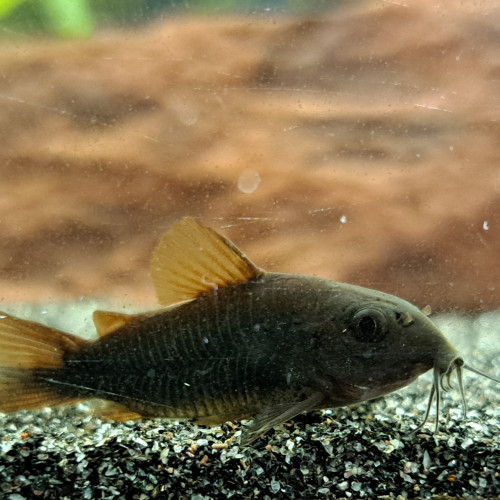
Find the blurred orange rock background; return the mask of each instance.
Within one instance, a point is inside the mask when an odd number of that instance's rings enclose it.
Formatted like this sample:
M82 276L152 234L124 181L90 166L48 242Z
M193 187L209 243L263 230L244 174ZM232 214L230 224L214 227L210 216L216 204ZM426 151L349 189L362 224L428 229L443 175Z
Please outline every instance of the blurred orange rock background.
M95 297L130 303L155 303L148 267L151 253L161 234L178 218L191 214L233 239L257 264L269 270L310 274L384 290L437 310L475 311L500 308L500 7L498 2L441 2L408 0L403 2L353 2L320 16L261 16L177 17L139 29L103 31L86 41L16 39L3 41L0 53L0 297L2 301L45 301Z

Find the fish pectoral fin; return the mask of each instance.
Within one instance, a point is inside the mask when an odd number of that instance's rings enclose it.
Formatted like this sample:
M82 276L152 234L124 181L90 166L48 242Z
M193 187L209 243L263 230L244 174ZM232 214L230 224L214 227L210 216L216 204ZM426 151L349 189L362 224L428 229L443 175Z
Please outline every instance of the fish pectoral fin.
M91 405L94 412L97 416L105 420L112 420L118 422L123 422L145 418L142 414L129 409L125 405L115 402L103 400L93 400Z
M252 423L242 431L240 442L240 446L247 446L258 438L270 429L279 424L283 423L304 412L318 407L324 398L323 394L319 392L314 392L307 398L299 402L287 403L265 408L255 416Z
M261 275L263 271L254 265L233 243L212 229L201 225L193 218L187 217L174 224L168 232L164 234L154 252L151 264L151 274L159 302L163 305L168 305L196 298L201 294L209 292L215 292L218 288L249 281Z
M119 313L99 310L95 310L93 314L93 321L97 332L99 337L103 337L116 330L124 326L130 322L134 317L134 315L123 314Z

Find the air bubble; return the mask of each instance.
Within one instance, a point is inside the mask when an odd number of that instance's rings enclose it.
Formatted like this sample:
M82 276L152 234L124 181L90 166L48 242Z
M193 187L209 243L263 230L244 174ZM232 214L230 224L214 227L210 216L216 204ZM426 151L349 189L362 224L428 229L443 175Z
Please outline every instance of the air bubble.
M238 189L242 192L246 194L250 194L256 191L261 182L261 178L258 172L251 170L245 170L240 176L238 180Z

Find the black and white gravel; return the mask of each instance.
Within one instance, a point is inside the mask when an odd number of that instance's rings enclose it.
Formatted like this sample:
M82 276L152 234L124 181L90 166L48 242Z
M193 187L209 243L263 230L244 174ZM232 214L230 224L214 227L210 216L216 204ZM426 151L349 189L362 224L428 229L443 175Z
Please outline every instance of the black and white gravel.
M465 379L469 418L464 419L458 391L445 394L440 433L432 435L433 421L416 434L409 434L424 415L431 379L426 375L407 388L384 398L352 408L305 414L271 431L248 448L238 447L241 423L205 429L185 422L149 420L121 424L99 420L86 405L4 415L0 413L0 498L15 500L37 498L46 499L183 498L197 500L216 498L377 498L381 499L432 498L500 498L500 385L472 374ZM445 315L436 319L442 329L453 332L449 337L476 367L500 377L500 313L489 313L473 319ZM45 311L50 325L66 328L65 324L50 321L51 311ZM43 316L21 314L30 319L43 321Z

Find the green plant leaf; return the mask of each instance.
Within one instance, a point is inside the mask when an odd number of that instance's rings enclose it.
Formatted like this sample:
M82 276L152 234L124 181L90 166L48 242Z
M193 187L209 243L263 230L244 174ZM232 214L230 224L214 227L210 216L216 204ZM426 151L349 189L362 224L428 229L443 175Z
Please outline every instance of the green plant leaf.
M62 37L73 38L84 38L90 36L93 32L95 25L93 14L87 0L39 0L42 7L48 23L53 32Z
M18 5L24 1L25 0L0 0L0 19L4 18L5 17Z

